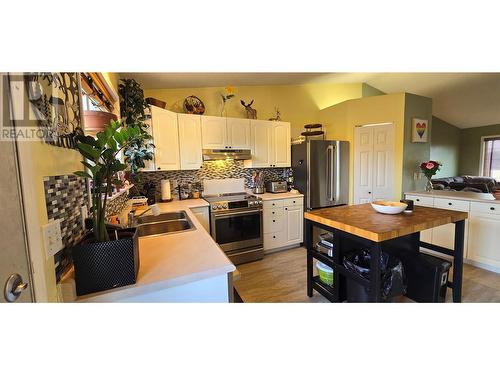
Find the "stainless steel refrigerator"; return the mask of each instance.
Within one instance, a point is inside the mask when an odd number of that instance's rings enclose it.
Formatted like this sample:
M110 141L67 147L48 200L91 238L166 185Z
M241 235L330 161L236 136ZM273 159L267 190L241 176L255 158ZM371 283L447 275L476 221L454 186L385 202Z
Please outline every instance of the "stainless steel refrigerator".
M305 195L304 204L306 210L348 204L349 194L349 143L345 141L310 140L296 145L292 145L292 165L295 188Z

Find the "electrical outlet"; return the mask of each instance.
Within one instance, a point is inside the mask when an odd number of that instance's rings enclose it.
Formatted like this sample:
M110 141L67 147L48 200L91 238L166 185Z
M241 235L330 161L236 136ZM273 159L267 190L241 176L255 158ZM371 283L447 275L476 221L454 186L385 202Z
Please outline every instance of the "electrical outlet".
M88 209L86 205L85 205L81 207L81 222L83 230L86 230L85 221L85 220L88 216Z
M60 220L59 219L51 221L47 224L43 225L42 227L46 257L48 258L55 255L59 251L63 249L62 237L60 225Z

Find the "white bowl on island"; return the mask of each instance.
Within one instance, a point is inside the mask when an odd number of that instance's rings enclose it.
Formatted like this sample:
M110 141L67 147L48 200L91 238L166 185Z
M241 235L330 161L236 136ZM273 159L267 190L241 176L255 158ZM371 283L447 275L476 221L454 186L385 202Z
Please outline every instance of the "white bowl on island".
M372 206L377 212L385 214L398 214L402 212L407 208L407 204L406 203L398 202L386 201L382 201L378 200L380 201L375 201L371 203Z

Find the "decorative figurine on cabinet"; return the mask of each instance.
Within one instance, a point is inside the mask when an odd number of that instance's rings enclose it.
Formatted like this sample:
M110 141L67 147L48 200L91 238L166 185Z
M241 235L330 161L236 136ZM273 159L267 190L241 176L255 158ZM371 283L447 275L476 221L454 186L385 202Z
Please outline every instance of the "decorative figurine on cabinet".
M257 119L257 112L255 109L251 108L252 103L253 105L254 100L251 101L248 105L242 100L240 100L241 103L245 108L247 112L247 118L252 119Z

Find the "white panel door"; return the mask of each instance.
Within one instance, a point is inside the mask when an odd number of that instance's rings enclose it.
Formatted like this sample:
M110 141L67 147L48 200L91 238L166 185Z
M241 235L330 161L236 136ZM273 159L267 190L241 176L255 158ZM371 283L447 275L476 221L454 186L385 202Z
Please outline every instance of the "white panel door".
M354 135L354 204L368 203L372 201L373 161L373 129L370 127L356 127Z
M234 149L251 149L251 130L250 119L232 118L227 118L227 141L229 146Z
M271 164L272 140L272 128L269 124L269 121L259 120L251 120L251 132L252 150L252 154L251 167L269 167Z
M155 165L157 170L180 170L179 139L177 113L172 112L158 107L151 106L151 117L153 140L155 146L154 151Z
M491 214L485 213L471 212L469 222L468 258L474 261L487 264L500 269L500 253L499 249L500 239L500 215Z
M303 206L293 206L291 207L285 207L285 211L286 235L286 245L296 244L302 242L303 234Z
M356 127L354 131L354 204L368 203L378 199L385 200L394 199L392 186L394 161L394 128L392 124L383 124L379 125Z
M274 122L272 126L272 148L271 165L274 167L291 167L291 149L290 128L290 124L283 122Z
M201 128L201 120L199 115L185 114L178 114L179 137L180 153L181 169L186 170L199 169L202 165L202 151Z
M394 200L392 184L393 186L394 152L394 129L392 124L387 124L385 125L373 126L373 176L372 199L375 200Z
M227 137L226 117L205 116L201 116L202 140L203 149L221 149L228 148L230 144L229 143Z

